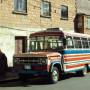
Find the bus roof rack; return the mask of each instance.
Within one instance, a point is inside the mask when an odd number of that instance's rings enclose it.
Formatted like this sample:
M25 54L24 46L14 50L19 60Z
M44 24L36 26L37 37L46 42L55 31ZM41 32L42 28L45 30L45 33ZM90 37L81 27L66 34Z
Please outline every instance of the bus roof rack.
M50 31L57 32L61 32L63 31L59 29L61 28L49 28L45 31L49 32L48 31L52 32Z

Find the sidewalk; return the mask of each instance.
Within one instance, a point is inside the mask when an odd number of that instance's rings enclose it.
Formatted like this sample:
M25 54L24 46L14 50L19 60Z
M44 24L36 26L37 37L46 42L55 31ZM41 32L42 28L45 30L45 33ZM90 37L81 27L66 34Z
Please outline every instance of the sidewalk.
M0 78L0 82L5 81L17 80L18 78L18 77L17 73L16 73L12 71L10 72L11 71L7 72L5 76L1 76Z

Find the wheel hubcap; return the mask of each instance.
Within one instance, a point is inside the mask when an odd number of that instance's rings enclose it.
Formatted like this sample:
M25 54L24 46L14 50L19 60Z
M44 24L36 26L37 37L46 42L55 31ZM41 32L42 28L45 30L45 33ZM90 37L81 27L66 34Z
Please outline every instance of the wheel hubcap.
M58 72L57 71L53 71L52 76L52 77L54 81L58 81Z
M84 76L85 75L87 74L87 70L85 68L83 71Z

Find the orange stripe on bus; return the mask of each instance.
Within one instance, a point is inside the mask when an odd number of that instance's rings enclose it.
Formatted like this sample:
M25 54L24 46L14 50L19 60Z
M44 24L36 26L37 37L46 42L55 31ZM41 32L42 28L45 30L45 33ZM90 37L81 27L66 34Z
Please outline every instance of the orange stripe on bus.
M76 57L74 58L69 58L63 59L66 61L64 62L73 61L84 60L88 59L89 61L90 59L90 57Z
M83 54L79 55L64 55L64 58L73 57L84 56L89 56L90 58L90 54L84 55L86 54Z

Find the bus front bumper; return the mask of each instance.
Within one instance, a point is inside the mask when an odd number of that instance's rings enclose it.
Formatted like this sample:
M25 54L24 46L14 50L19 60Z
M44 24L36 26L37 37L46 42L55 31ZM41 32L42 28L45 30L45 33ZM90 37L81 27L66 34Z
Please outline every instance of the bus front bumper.
M49 75L49 72L45 71L38 71L28 70L24 70L18 73L19 75L19 77L31 78L40 77L45 77Z

